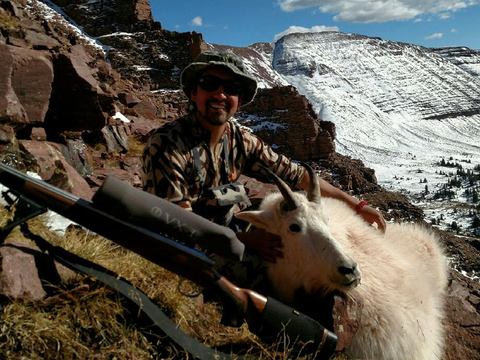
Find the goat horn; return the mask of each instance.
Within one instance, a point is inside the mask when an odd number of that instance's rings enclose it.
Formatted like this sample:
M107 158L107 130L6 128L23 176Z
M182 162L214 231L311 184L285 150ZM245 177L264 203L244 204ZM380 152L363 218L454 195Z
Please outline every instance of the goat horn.
M313 202L319 204L321 203L321 198L320 185L318 177L315 173L311 166L305 163L301 163L302 166L305 167L308 172L310 180L308 193L307 194L307 199L311 202Z
M277 186L284 198L285 202L285 210L288 212L297 209L299 205L293 195L293 192L287 184L274 173L269 169L261 165L260 165L262 169L266 172L270 180L273 180Z

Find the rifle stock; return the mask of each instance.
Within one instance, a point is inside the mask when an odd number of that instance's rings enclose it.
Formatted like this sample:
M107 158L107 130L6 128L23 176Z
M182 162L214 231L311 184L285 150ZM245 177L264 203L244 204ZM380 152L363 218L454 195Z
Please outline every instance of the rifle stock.
M189 227L206 224L198 216L154 196L122 183L122 194L129 194L126 198L122 197L122 207L118 204L119 199L106 194L111 194L103 188L96 193L92 203L0 163L0 182L11 190L41 206L49 209L140 255L150 261L170 271L193 281L202 286L213 289L221 298L224 309L222 323L233 326L240 326L245 320L249 325L249 329L266 339L274 339L282 330L292 340L306 345L306 349L317 354L321 358L328 359L335 350L337 339L335 335L314 320L279 302L248 289L239 288L217 272L213 267L215 262L204 254L158 233L158 225L154 221L159 219L154 215L145 220L140 219L142 212L131 210L143 206L143 214L152 214L151 209L155 207L172 216L184 225L177 227L176 236L186 233L193 234ZM218 233L208 225L206 230L195 230L195 241L212 246L223 239L230 242L224 249L227 253L232 250L235 258L244 251L238 246L230 233L222 228ZM161 225L161 232L168 233L168 224ZM217 238L205 240L201 237L212 237L212 230ZM109 182L117 185L120 180ZM184 221L185 213L189 221ZM165 203L175 207L170 208Z

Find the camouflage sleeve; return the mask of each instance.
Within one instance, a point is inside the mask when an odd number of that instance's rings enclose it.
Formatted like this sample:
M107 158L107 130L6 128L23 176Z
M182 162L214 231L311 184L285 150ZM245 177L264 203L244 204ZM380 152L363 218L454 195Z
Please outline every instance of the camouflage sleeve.
M304 175L305 168L294 162L284 155L278 154L269 146L258 137L247 131L242 130L243 145L244 147L247 159L245 171L253 176L258 173L260 168L259 165L263 165L279 176L283 180L292 187L296 187L301 181Z
M187 159L174 149L168 137L161 134L154 134L148 140L143 153L142 176L142 180L143 190L168 200L188 210L191 210L191 198L186 179L186 173Z

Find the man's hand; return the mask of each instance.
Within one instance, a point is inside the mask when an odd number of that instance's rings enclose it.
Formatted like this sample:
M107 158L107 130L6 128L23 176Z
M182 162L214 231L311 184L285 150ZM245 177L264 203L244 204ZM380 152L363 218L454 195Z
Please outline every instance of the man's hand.
M378 229L384 232L386 231L386 226L387 226L382 214L377 210L367 205L362 207L359 213L360 216L366 221L370 224L376 223L378 227Z
M262 257L265 261L275 263L277 258L283 258L283 244L281 238L277 235L270 233L263 229L258 228L254 228L254 229L245 233L238 233L236 234L238 238L245 246L247 251L255 252Z

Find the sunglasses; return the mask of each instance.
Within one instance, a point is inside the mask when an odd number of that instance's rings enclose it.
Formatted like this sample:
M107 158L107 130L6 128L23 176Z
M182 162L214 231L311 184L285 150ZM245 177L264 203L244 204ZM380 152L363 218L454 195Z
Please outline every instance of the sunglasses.
M243 87L241 82L237 80L233 79L226 80L213 76L206 76L199 78L198 83L199 87L204 90L210 92L217 91L221 84L225 93L229 95L240 95L243 91Z

